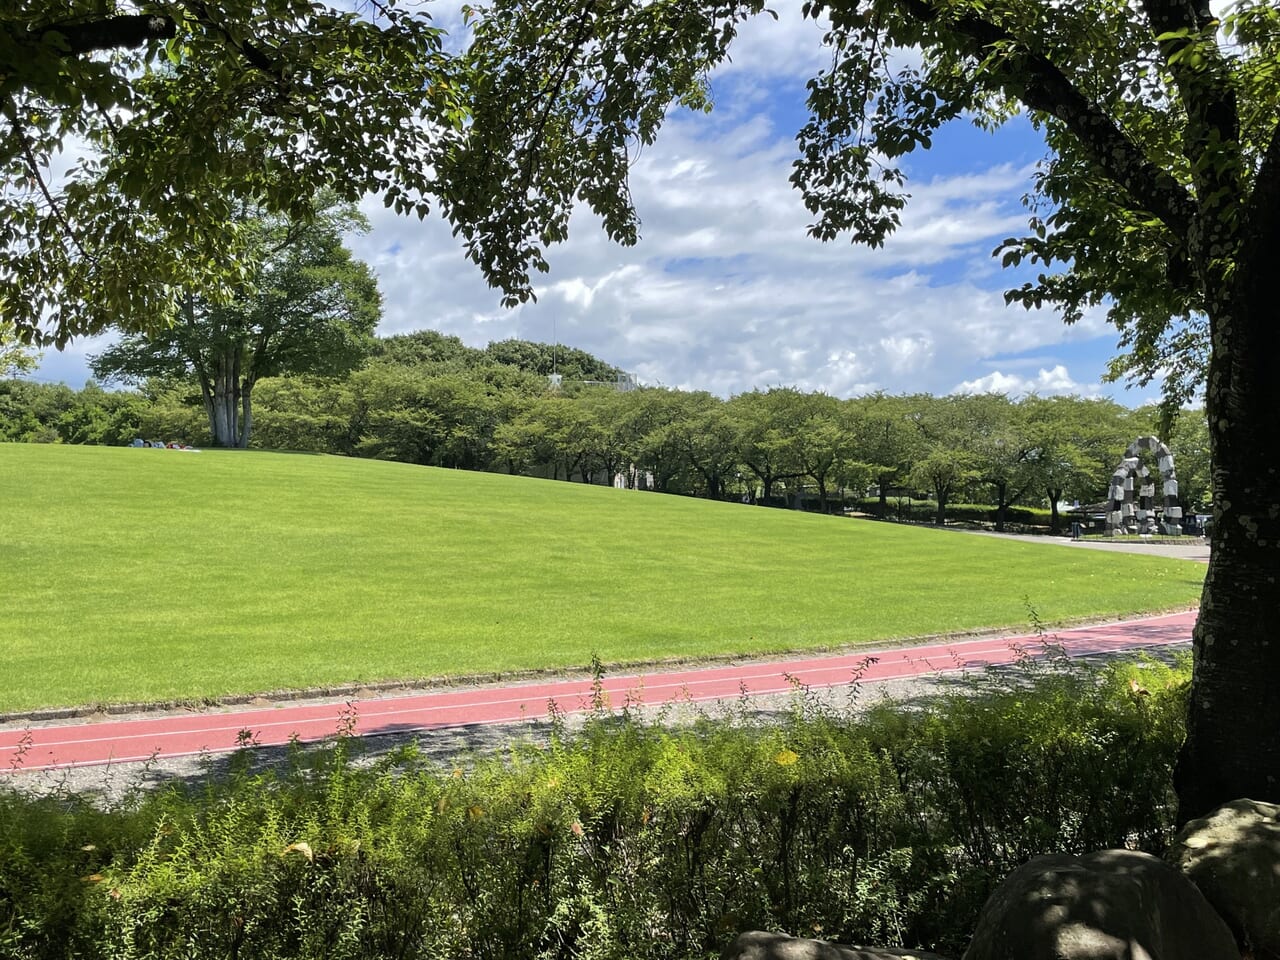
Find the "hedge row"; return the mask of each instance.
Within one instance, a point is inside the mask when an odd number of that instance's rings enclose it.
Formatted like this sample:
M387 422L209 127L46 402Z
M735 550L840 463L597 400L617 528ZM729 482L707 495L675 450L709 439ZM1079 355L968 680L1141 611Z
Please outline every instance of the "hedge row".
M232 775L199 789L144 791L107 810L80 796L28 797L0 789L0 954L7 957L502 958L685 958L714 956L740 929L766 928L841 940L931 947L958 955L981 902L1005 871L1037 853L1128 845L1160 853L1171 832L1170 770L1178 743L1188 667L1144 663L1081 673L1027 663L1011 681L973 678L978 696L949 696L923 706L828 710L801 689L786 721L761 722L747 706L680 730L601 710L579 734L557 733L549 747L521 746L506 755L443 769L406 750L372 765L352 764L345 754L359 742L341 740L318 752L297 751L284 769L251 774L247 754Z
M895 498L889 498L888 503L889 517L916 522L931 522L936 518L937 505L935 501ZM946 510L946 516L949 521L962 521L984 523L995 523L997 508L990 504L949 503ZM1050 527L1052 514L1048 508L1020 506L1008 506L1005 512L1005 521L1027 526ZM865 498L856 501L856 509L863 512L879 514L879 500L875 498Z

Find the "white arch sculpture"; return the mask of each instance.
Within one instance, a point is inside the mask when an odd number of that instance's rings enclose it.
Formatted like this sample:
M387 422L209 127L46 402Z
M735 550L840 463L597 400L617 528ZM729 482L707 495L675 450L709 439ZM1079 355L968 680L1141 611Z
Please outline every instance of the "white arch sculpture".
M1137 438L1127 449L1124 457L1112 476L1106 525L1106 534L1152 534L1159 532L1173 536L1182 535L1181 519L1182 512L1177 500L1178 488L1173 456L1168 447L1154 436ZM1163 493L1163 523L1157 525L1157 511L1155 507L1155 484L1148 469L1139 461L1139 453L1144 450L1154 452L1157 458Z

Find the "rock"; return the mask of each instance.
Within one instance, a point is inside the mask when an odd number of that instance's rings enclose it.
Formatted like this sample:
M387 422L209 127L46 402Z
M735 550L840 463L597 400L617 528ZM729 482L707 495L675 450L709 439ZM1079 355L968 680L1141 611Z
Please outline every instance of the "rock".
M1227 922L1244 951L1259 960L1280 959L1280 805L1242 799L1223 806L1207 816L1184 825L1166 857L1195 883L1207 900Z
M921 951L843 945L831 942L791 937L780 934L749 930L739 935L722 953L721 960L946 960L937 954Z
M1013 871L993 893L981 911L975 933L963 960L1241 960L1231 932L1198 890L1181 872L1154 856L1126 850L1106 850L1082 856L1054 855L1039 857Z

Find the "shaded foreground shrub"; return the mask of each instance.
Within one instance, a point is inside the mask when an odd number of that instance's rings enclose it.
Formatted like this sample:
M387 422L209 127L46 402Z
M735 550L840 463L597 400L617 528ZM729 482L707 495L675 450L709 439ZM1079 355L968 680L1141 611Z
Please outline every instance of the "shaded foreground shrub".
M76 796L28 797L0 790L0 955L7 957L240 957L687 958L713 955L742 928L766 928L825 938L959 950L989 888L1011 867L1037 853L1127 846L1160 853L1171 834L1171 765L1179 739L1188 665L1142 662L1088 671L1027 661L1012 677L969 677L970 695L945 696L922 704L831 709L800 688L789 717L760 722L747 704L679 730L599 708L581 732L557 731L548 747L525 746L454 769L442 769L407 749L367 766L349 762L356 741L340 740L320 752L297 751L285 769L251 774L248 766L202 789L141 792L106 810Z

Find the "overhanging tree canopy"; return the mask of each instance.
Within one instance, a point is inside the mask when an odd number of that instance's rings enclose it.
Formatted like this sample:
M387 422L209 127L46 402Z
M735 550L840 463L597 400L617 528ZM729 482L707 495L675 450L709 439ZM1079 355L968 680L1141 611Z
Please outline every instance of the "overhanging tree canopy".
M169 321L184 291L217 298L235 289L246 267L235 212L247 204L302 215L320 187L331 186L349 201L375 189L402 207L423 210L432 182L429 162L444 132L460 121L438 32L426 18L381 3L376 21L330 6L295 0L166 0L134 3L92 0L20 0L0 16L0 315L27 338L57 343L116 324L139 330ZM50 171L71 162L64 177Z
M465 57L448 53L424 6L389 0L350 5L306 0L17 0L0 11L0 315L27 340L57 343L116 324L137 330L171 321L184 290L216 299L234 290L245 267L233 212L244 203L301 216L318 189L329 186L348 202L374 192L399 212L425 215L435 202L463 237L469 254L512 303L532 297L529 271L546 268L541 249L564 237L573 203L582 199L603 216L617 239L634 239L636 223L623 186L629 143L652 138L667 102L699 102L701 75L729 40L724 12L677 0L588 6L580 18L534 3L513 19L500 9L476 24L477 36L510 38L511 49L486 41ZM491 154L489 96L496 91L514 117L519 150ZM587 50L604 71L597 85L571 61ZM80 154L64 177L50 172Z
M1036 183L1031 234L1002 244L1006 265L1027 261L1061 267L1010 293L1015 302L1058 305L1069 322L1095 303L1104 305L1131 351L1119 364L1146 379L1166 370L1170 401L1178 402L1207 377L1207 405L1214 448L1216 517L1213 553L1195 637L1196 665L1188 738L1178 770L1182 818L1196 816L1231 798L1280 798L1280 747L1270 732L1280 725L1280 697L1270 680L1280 666L1269 623L1280 608L1280 453L1271 439L1278 391L1266 357L1272 337L1268 253L1280 242L1280 137L1276 123L1280 14L1274 4L1244 0L1218 21L1206 5L1185 0L1098 1L1079 3L897 1L829 4L834 66L811 84L812 119L801 133L802 156L794 178L815 214L818 237L846 231L874 245L893 227L903 200L892 158L924 146L937 125L967 110L992 123L1013 109L1025 109L1044 132L1051 155ZM925 51L921 67L897 68L892 52L911 45Z

